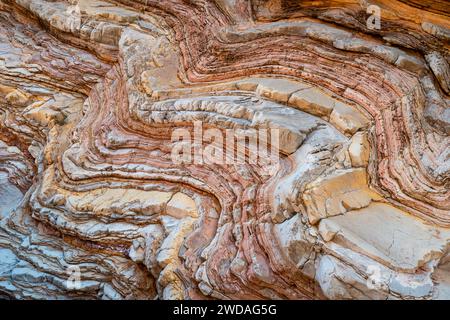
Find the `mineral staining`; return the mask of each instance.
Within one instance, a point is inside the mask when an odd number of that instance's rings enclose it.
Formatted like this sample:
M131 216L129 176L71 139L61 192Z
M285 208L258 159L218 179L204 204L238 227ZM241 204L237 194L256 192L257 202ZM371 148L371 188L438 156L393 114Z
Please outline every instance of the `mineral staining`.
M239 0L180 1L0 0L0 297L23 299L73 298L102 299L450 299L449 90L449 7L429 1L370 1L380 9L380 29L367 26L367 4L358 1L310 2ZM194 138L195 122L214 133L279 131L279 166L270 174L264 164L172 162L172 133L179 128Z

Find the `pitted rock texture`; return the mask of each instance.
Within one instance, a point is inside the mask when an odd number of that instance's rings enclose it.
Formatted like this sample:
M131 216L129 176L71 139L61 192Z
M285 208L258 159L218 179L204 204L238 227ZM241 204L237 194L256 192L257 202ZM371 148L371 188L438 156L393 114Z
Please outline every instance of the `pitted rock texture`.
M450 71L449 67L450 7L446 1L298 1L276 0L108 0L0 0L0 297L25 299L450 299ZM173 129L182 128L194 132L194 121L202 121L204 127L220 130L278 129L280 133L280 166L274 169L260 164L175 164L171 159ZM380 7L381 29L367 27L369 5Z

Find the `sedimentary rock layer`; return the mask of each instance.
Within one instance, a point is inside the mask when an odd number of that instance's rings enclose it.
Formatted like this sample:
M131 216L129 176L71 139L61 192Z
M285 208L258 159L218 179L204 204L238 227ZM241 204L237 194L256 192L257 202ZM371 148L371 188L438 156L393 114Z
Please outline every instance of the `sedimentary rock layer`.
M202 299L450 299L450 146L449 69L450 9L444 1L312 1L262 0L168 1L136 0L93 1L0 0L0 296L11 298ZM228 153L220 164L196 158L195 151L205 146L194 138L192 162L174 163L173 152L178 146L172 135L178 129L192 137L206 132L247 134L259 130L278 130L279 162L234 163ZM379 8L380 28L369 27L370 6ZM250 157L256 143L249 141L243 153ZM221 151L223 145L216 142L209 150Z

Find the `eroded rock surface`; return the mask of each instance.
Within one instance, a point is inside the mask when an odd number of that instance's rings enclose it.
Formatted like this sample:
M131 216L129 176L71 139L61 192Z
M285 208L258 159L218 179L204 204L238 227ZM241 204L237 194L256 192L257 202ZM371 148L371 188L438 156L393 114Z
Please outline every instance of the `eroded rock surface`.
M450 299L450 142L449 72L450 7L443 1L349 1L325 1L245 0L171 1L147 0L0 0L0 297L42 299L408 299ZM171 134L178 128L194 134L199 120L205 130L249 132L254 129L278 129L280 166L256 163L174 163L171 154L176 146ZM367 8L374 4L380 9L380 29L369 28ZM251 141L244 152L253 150Z

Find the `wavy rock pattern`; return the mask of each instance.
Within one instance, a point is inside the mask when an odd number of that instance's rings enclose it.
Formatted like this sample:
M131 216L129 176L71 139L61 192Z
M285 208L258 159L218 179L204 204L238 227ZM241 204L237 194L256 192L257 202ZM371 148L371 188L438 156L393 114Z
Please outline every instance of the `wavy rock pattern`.
M0 0L0 296L8 298L195 299L450 299L450 145L449 70L450 8L445 1L332 1L244 0L185 1L121 0ZM202 121L204 129L230 130L279 129L281 164L276 171L261 164L174 164L171 158L173 130L183 128L195 133L194 121ZM381 29L368 29L366 8L373 3L381 8ZM67 286L74 269L80 276L76 287Z

